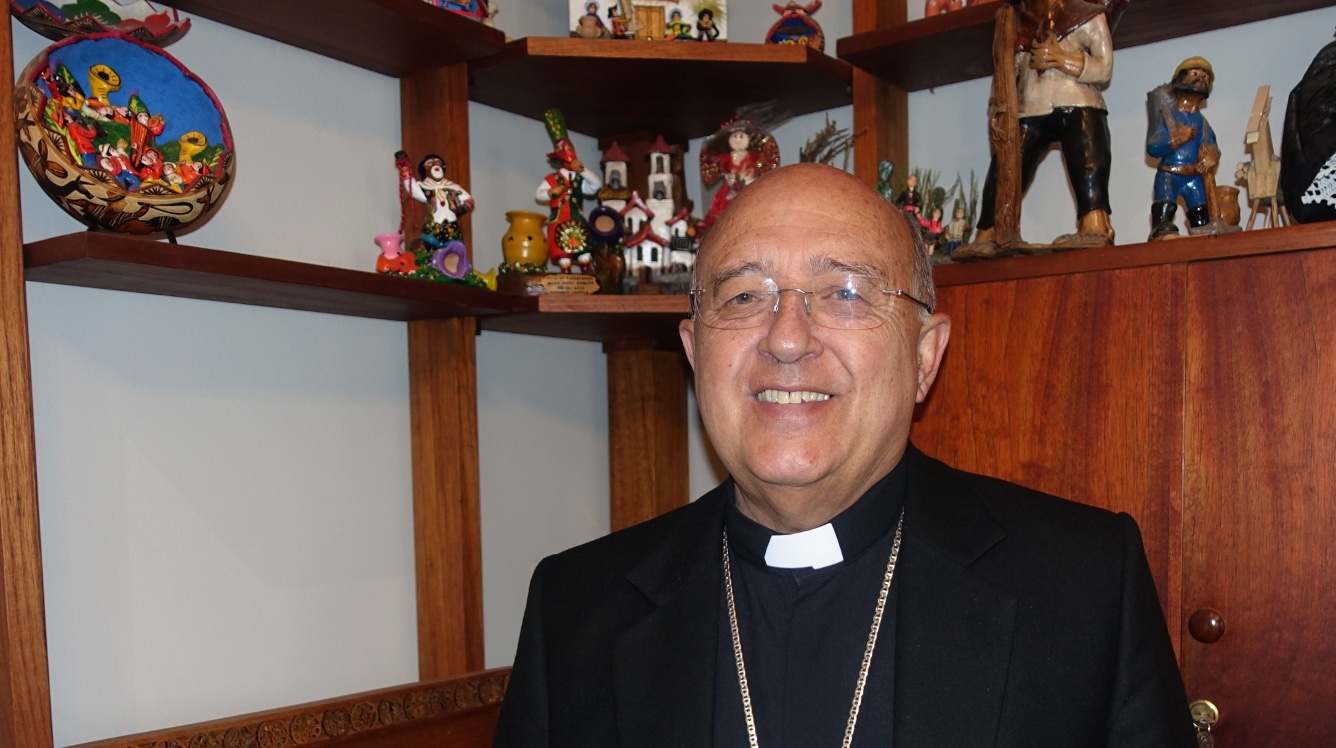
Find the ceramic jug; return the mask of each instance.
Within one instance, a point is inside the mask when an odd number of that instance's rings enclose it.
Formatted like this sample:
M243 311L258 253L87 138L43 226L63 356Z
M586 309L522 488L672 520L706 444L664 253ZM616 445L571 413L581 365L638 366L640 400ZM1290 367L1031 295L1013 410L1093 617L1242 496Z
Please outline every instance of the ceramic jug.
M548 244L543 224L546 219L544 215L533 211L516 210L505 213L510 226L502 241L502 249L505 262L511 265L530 264L541 268L546 265L548 258Z

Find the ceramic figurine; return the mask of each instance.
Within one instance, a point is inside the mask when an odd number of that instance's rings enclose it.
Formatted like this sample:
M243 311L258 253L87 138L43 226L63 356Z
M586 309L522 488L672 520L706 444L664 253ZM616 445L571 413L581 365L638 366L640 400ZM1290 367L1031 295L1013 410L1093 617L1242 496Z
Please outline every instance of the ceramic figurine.
M1190 234L1219 233L1226 230L1218 204L1215 176L1219 164L1220 152L1215 134L1199 109L1211 93L1214 82L1214 72L1209 62L1198 56L1186 60L1178 66L1170 82L1149 92L1147 105L1149 124L1146 142L1146 154L1158 162L1151 213L1151 240L1177 236L1180 232L1174 222L1178 199L1184 200Z
M962 206L957 206L954 210L953 220L945 227L945 235L947 242L947 252L949 256L967 240L967 235L971 227L966 218L966 209Z
M599 10L597 2L591 2L586 5L586 12L578 18L575 27L570 33L572 37L589 38L605 38L609 37L609 32L599 15Z
M919 178L918 174L911 173L906 178L905 187L897 197L894 202L896 206L920 219L922 214L923 202L922 193L918 190Z
M172 8L161 8L145 0L116 0L110 3L98 2L53 2L49 0L8 0L12 15L30 29L52 40L60 40L79 35L109 32L119 32L128 35L141 42L159 47L166 47L183 37L191 27L191 20Z
M621 13L620 8L615 4L607 9L608 23L610 27L610 37L616 39L627 39L632 38L629 19Z
M421 159L416 167L417 179L413 175L407 154L402 151L396 153L396 164L404 194L414 200L427 206L427 215L421 226L421 241L435 248L439 248L450 242L462 241L462 233L459 226L459 218L474 209L474 200L463 187L445 177L446 165L443 158L435 154L428 154Z
M689 41L695 39L692 35L692 25L683 20L683 15L681 10L676 8L670 11L669 19L666 25L665 38L667 40Z
M703 238L709 229L740 191L761 176L779 166L780 158L778 144L769 133L770 123L763 121L771 115L767 107L759 107L749 114L741 114L725 124L722 129L708 139L701 148L700 166L701 178L706 188L719 184L706 214L696 227L699 237Z
M48 47L19 75L14 102L20 154L39 184L64 210L89 227L127 233L176 232L205 217L222 199L233 179L235 156L231 132L219 102L205 84L164 51L116 32L72 37Z
M721 40L720 22L724 14L723 4L714 0L696 0L694 7L697 18L696 22L697 40L705 42L712 42Z
M375 236L375 243L381 248L381 254L377 257L376 272L383 274L411 275L417 268L413 253L407 252L403 249L402 234L398 233L386 233Z
M568 135L563 115L556 109L548 109L544 114L544 122L555 150L548 155L549 164L555 169L538 185L535 195L537 201L548 205L550 210L547 232L551 259L563 273L570 273L573 263L578 264L583 272L589 272L592 261L589 231L583 212L583 202L595 194L601 185L599 177L580 160Z
M993 159L984 185L982 206L975 243L961 249L971 260L1017 252L1110 245L1114 243L1108 187L1111 158L1107 109L1101 92L1111 80L1113 68L1112 30L1129 0L1012 0L1000 4L995 25L993 91L989 106ZM1029 245L1019 239L1020 202L1041 161L1055 142L1061 145L1070 182L1077 201L1078 231L1058 237L1052 245Z
M875 186L876 191L888 202L893 202L894 198L894 193L891 181L894 171L894 164L889 160L881 160L878 166L878 181Z
M1284 207L1295 220L1301 223L1336 220L1336 42L1331 42L1318 52L1298 84L1291 91L1288 100L1282 135L1280 184Z
M823 6L821 0L814 0L809 4L804 6L792 0L784 6L776 4L772 6L776 13L780 13L780 19L775 22L766 34L765 41L771 44L801 44L817 50L824 50L824 35L820 25L811 16Z
M430 4L450 11L454 13L480 21L485 22L495 15L495 11L488 6L493 4L486 0L423 0Z

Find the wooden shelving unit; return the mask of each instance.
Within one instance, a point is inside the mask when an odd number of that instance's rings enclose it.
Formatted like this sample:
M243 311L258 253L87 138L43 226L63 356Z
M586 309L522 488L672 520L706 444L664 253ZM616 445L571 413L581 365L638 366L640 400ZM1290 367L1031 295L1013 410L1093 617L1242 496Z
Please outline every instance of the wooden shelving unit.
M164 4L180 10L379 73L400 78L495 53L505 46L505 35L501 31L418 0L162 0Z
M1174 240L1062 252L1039 256L1024 256L939 266L933 271L937 287L943 287L1100 271L1283 253L1336 247L1336 221L1211 236L1185 237Z
M31 243L24 248L25 278L33 281L371 318L405 321L471 316L481 317L517 311L531 311L537 308L536 300L465 286L403 279L366 272L152 241L147 239L104 233L82 232Z
M537 309L490 317L480 320L481 329L487 330L602 342L610 349L633 344L632 341L643 341L661 349L674 350L679 349L678 324L688 313L688 297L680 295L591 296L576 295L537 296Z
M847 63L803 46L738 43L700 43L531 37L514 41L498 54L470 61L471 100L537 120L548 107L561 108L572 131L598 137L649 128L675 143L715 132L739 105L775 99L778 109L794 116L849 104L852 69ZM689 85L690 95L682 99L664 95L663 91L682 90Z
M837 41L838 57L904 90L916 91L992 75L991 46L996 5L987 3L955 12L854 34ZM1264 3L1251 0L1143 0L1129 4L1114 34L1115 48L1127 48L1330 6L1330 0L1273 0Z

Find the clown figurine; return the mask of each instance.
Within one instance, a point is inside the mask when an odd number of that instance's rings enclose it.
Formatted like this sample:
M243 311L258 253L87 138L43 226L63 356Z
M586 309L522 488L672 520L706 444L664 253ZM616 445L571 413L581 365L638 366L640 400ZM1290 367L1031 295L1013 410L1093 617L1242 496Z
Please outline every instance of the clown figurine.
M563 115L556 109L549 109L544 114L544 121L555 150L548 155L549 164L555 169L538 186L535 195L537 201L548 205L550 209L547 231L550 258L559 268L562 273L570 273L573 262L578 263L583 273L590 273L593 260L588 227L583 212L583 202L594 195L602 183L595 173L585 167L577 155L567 133Z
M1214 83L1212 64L1201 57L1192 57L1180 64L1170 83L1152 90L1148 95L1148 114L1150 125L1147 136L1146 153L1158 161L1151 215L1152 229L1149 240L1175 237L1180 232L1174 222L1178 199L1182 199L1186 206L1190 234L1218 233L1224 223L1217 220L1211 207L1214 202L1215 174L1219 164L1220 152L1214 132L1200 111L1200 107L1210 94Z
M436 248L462 239L462 233L458 223L459 217L471 211L475 201L463 187L445 177L446 164L443 158L435 154L429 154L423 157L417 167L418 179L414 179L408 165L408 156L401 151L396 154L396 164L405 195L427 206L428 214L422 226L421 237L422 241Z

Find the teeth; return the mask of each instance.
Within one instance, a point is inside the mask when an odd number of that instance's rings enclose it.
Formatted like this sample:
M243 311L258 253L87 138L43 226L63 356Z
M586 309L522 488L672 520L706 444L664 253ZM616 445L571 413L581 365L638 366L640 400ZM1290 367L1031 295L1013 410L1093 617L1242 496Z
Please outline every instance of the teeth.
M818 402L830 399L831 395L823 393L808 391L783 391L771 389L767 389L756 394L757 401L781 404L793 404L809 402Z

